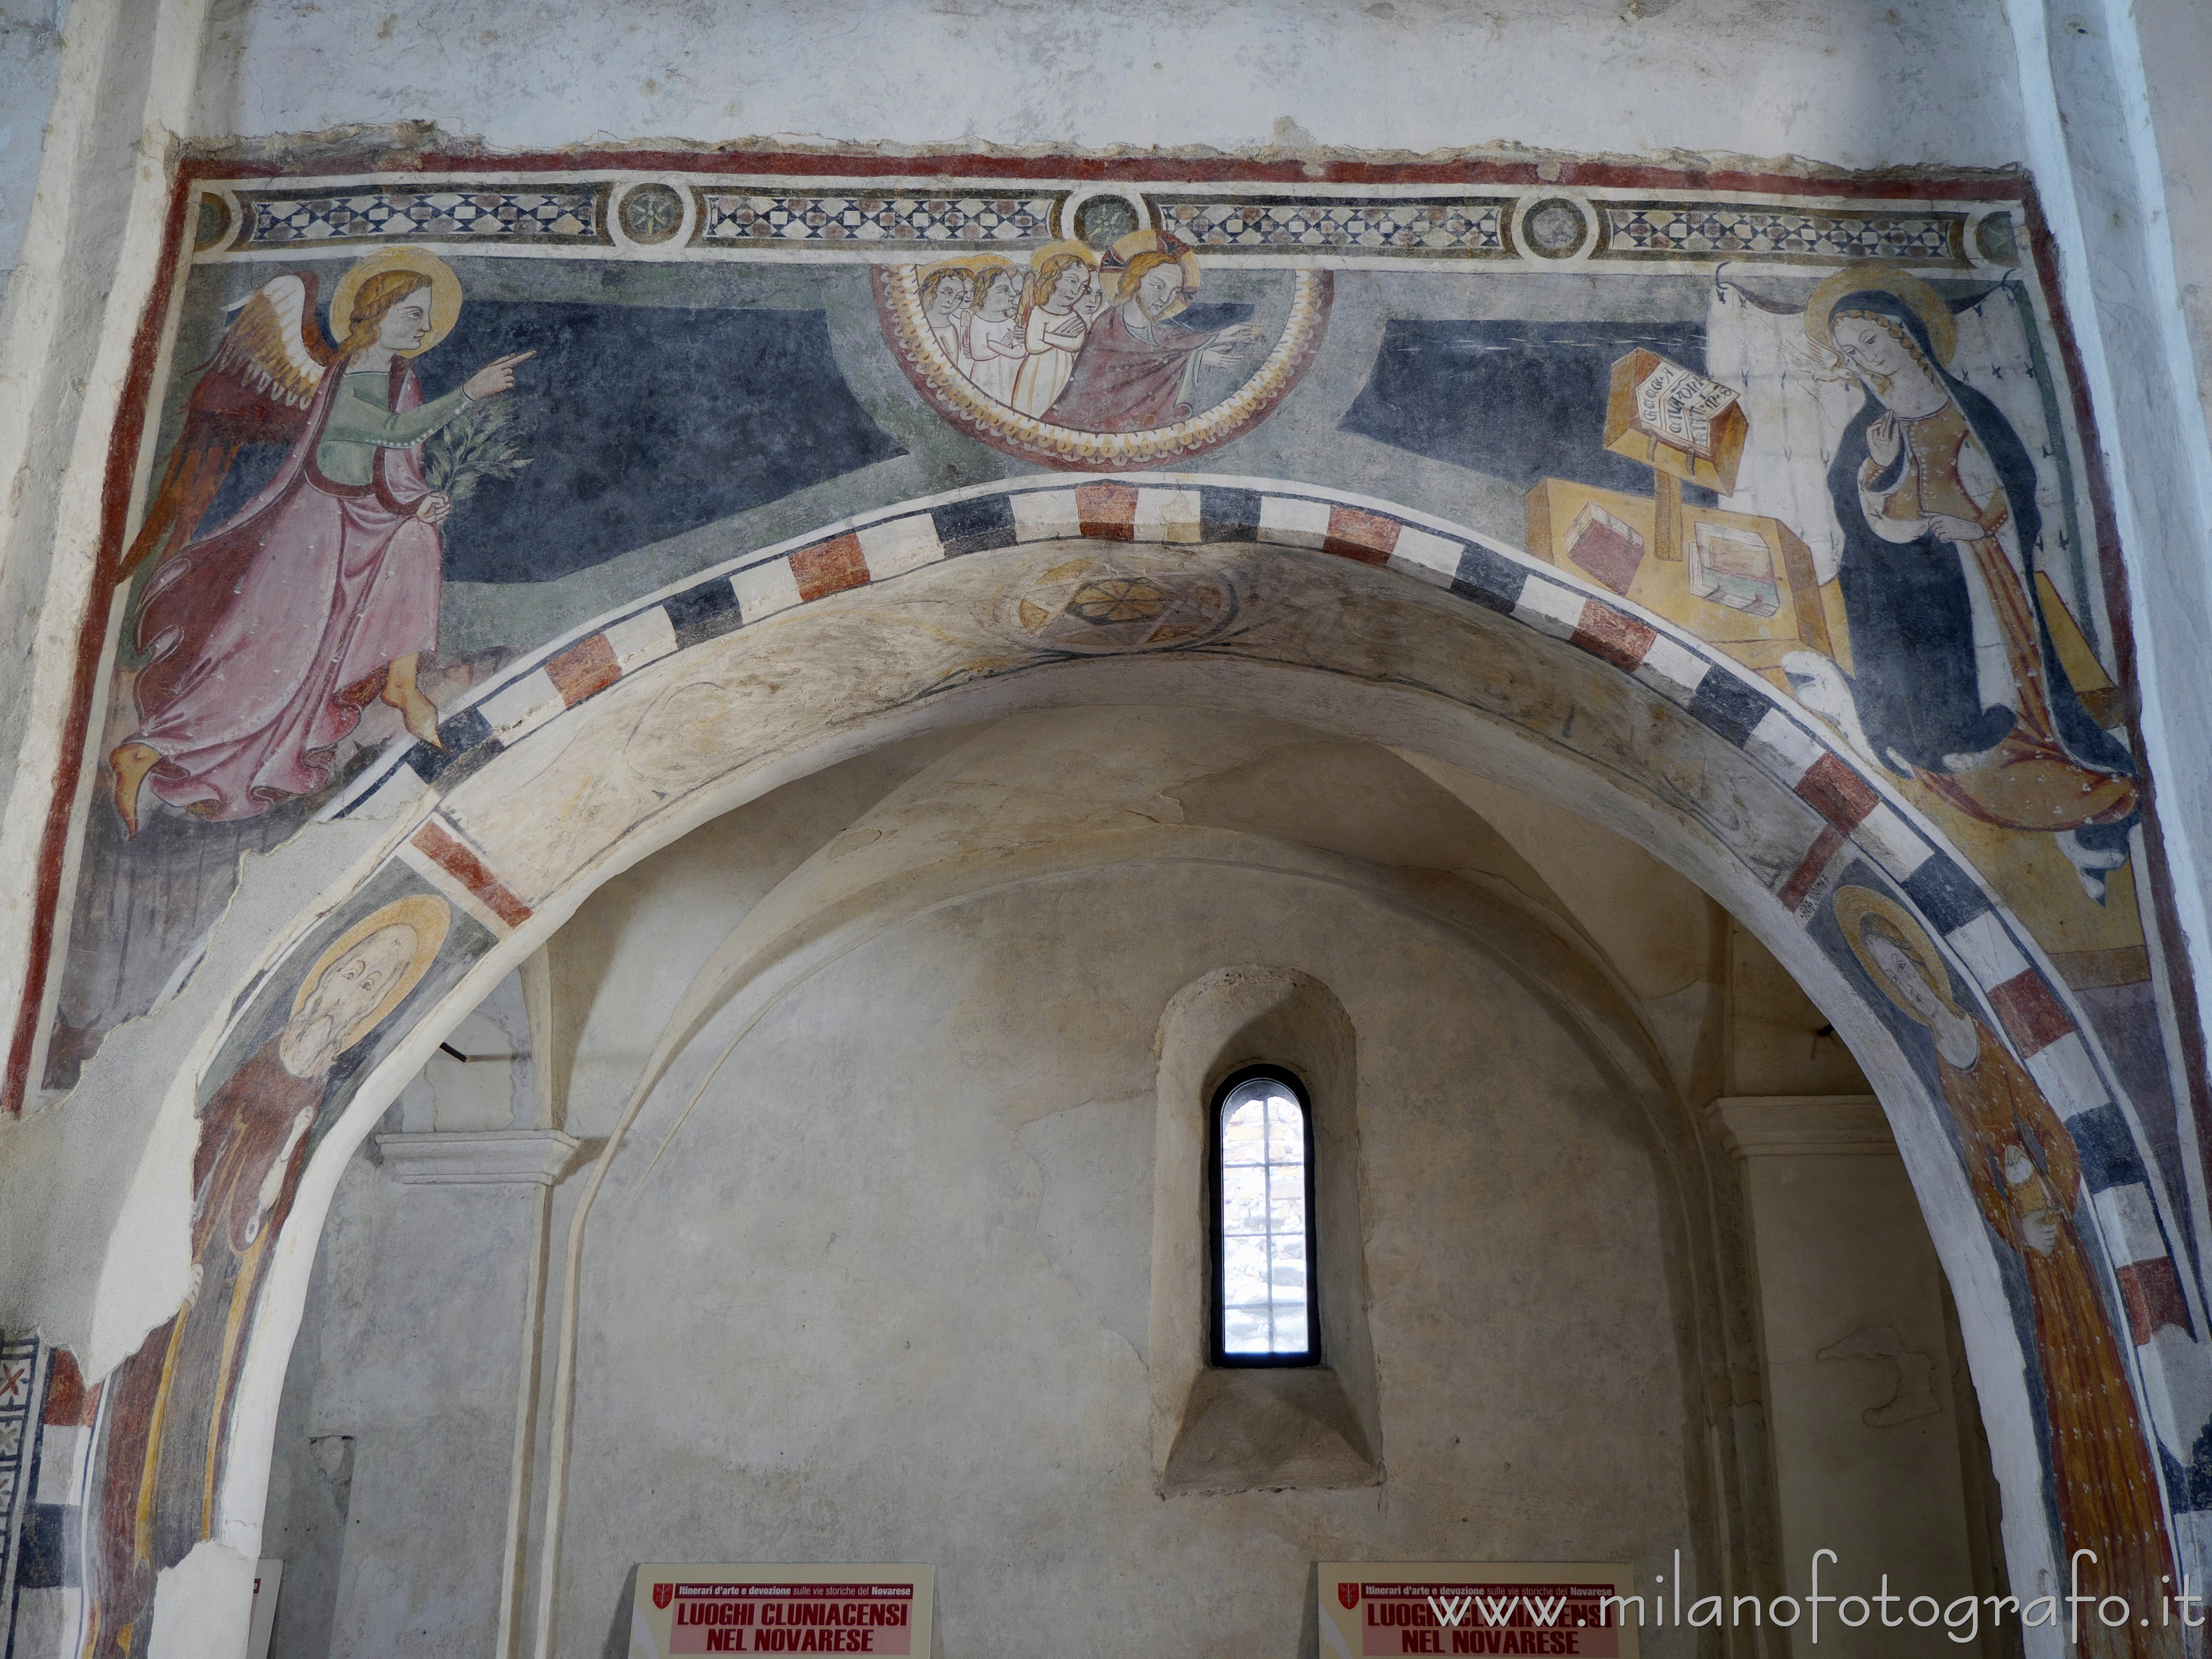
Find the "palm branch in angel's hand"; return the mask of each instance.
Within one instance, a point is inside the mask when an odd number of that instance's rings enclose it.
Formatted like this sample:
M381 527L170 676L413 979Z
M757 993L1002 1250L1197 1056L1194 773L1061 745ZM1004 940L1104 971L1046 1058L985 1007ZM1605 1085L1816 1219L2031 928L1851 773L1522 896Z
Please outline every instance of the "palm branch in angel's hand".
M465 499L485 479L505 481L518 477L531 462L520 447L526 434L518 428L515 404L508 398L470 403L464 410L424 441L422 454L423 477L428 489L454 504Z

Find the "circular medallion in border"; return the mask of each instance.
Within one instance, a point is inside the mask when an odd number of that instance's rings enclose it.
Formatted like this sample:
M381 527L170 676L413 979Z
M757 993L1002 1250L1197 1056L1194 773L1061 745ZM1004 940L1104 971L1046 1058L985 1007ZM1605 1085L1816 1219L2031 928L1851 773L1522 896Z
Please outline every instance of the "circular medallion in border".
M1554 197L1527 204L1520 213L1519 238L1535 254L1547 259L1567 259L1580 252L1590 240L1590 222L1582 206L1570 198Z
M1219 404L1168 427L1123 433L1099 433L1054 425L1025 415L983 394L954 365L922 317L918 266L872 266L874 291L882 326L904 372L927 401L957 428L1009 454L1069 470L1118 471L1206 453L1243 434L1265 418L1298 381L1323 337L1333 293L1333 276L1326 270L1296 270L1290 314L1282 332L1252 375Z
M617 207L622 233L629 241L646 247L671 241L684 228L689 212L683 195L667 184L650 180L633 186L623 195Z

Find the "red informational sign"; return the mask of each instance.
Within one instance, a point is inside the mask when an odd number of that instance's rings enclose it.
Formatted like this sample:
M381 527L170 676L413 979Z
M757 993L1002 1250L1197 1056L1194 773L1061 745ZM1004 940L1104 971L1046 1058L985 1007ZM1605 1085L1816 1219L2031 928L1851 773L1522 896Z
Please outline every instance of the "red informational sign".
M631 1659L672 1659L673 1656L711 1654L816 1654L927 1655L930 1649L930 1568L913 1566L747 1566L647 1565L640 1567L633 1608Z
M1637 1659L1636 1621L1632 1616L1624 1624L1621 1595L1628 1586L1627 1569L1613 1565L1347 1563L1322 1565L1320 1591L1324 1653L1334 1659L1369 1659L1370 1656L1419 1654L1571 1656L1576 1659Z

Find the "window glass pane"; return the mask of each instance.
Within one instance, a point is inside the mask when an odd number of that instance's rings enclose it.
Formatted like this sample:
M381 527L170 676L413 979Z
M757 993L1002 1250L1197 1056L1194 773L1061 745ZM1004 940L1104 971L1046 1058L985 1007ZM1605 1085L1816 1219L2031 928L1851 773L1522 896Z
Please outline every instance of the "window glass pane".
M1222 1176L1224 1351L1229 1356L1300 1354L1309 1351L1304 1112L1289 1087L1279 1080L1262 1078L1238 1085L1222 1102L1219 1126Z

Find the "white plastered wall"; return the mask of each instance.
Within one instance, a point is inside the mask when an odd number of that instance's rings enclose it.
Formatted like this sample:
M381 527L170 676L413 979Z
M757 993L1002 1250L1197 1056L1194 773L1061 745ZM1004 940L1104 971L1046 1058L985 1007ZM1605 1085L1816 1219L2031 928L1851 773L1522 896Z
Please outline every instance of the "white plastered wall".
M58 75L66 0L8 0L0 6L0 296L17 260L43 153L45 131Z

